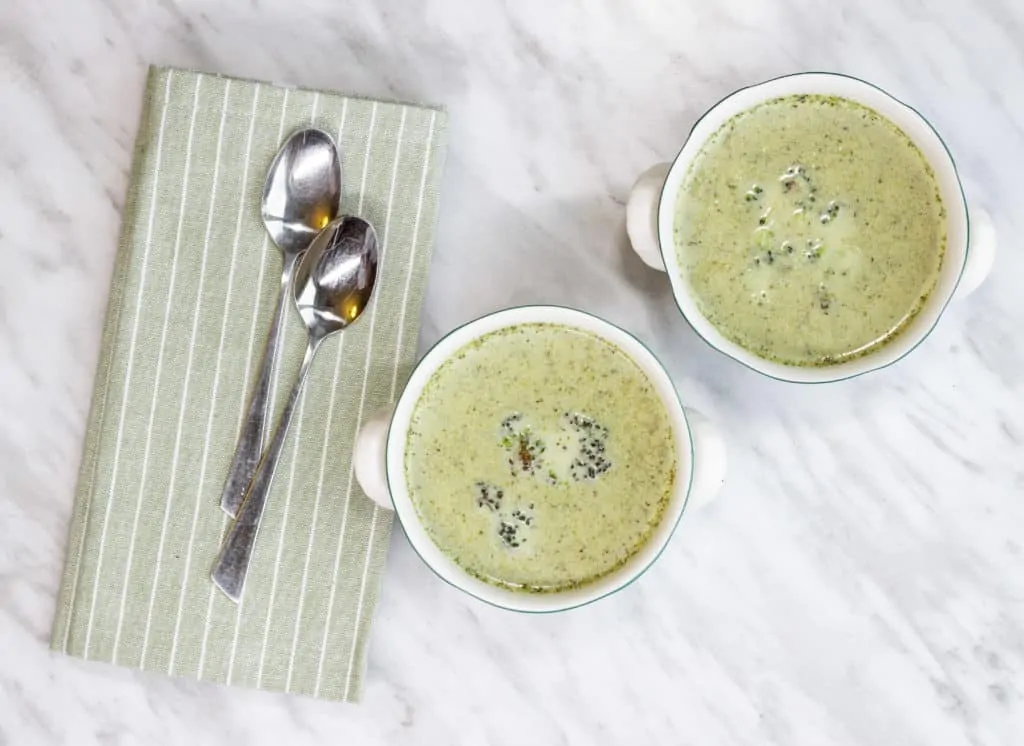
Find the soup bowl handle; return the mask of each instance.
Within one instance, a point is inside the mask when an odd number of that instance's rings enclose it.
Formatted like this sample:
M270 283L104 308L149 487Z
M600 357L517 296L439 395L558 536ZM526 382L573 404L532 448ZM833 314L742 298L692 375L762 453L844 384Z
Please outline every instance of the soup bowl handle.
M660 198L671 164L667 163L660 163L645 171L634 184L626 206L626 225L628 237L635 252L647 265L659 271L666 272L660 245L658 226L658 214Z
M711 421L698 411L688 407L683 407L693 443L694 462L693 474L687 506L688 509L699 509L711 503L719 494L725 480L727 461L725 443L718 430Z
M391 497L386 473L387 443L389 427L394 410L391 406L380 411L364 422L358 434L353 453L353 462L356 478L363 491L379 506L388 510L395 510Z
M965 298L974 292L990 274L993 264L997 242L995 227L989 213L979 208L969 210L970 234L967 258L960 280L953 297L957 300Z

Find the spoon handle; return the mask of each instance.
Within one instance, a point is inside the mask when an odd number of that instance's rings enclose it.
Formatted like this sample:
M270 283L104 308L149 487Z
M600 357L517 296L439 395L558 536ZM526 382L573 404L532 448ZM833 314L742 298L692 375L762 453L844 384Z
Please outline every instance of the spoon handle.
M240 508L235 521L226 538L211 575L214 582L229 598L237 603L240 599L265 504L271 487L279 457L285 441L294 409L302 390L309 367L318 346L318 340L310 339L299 373L271 442L258 467Z
M221 497L221 508L232 517L235 517L260 462L264 441L264 434L268 417L269 392L276 367L279 346L279 333L284 315L285 299L288 294L295 263L293 259L286 258L282 274L280 290L277 299L267 342L263 353L256 385L252 395Z

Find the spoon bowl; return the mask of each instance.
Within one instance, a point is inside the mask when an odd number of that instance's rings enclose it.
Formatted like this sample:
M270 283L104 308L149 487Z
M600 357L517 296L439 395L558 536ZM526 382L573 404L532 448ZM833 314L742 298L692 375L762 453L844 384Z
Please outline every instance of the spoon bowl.
M341 166L334 140L326 132L313 128L306 128L292 134L278 152L270 168L264 188L261 204L261 213L264 224L273 241L286 256L296 256L307 249L312 241L337 214L341 193Z
M377 239L372 225L358 217L346 216L337 220L315 240L298 264L294 280L295 304L311 336L323 337L343 329L355 321L368 304L376 278L378 259Z

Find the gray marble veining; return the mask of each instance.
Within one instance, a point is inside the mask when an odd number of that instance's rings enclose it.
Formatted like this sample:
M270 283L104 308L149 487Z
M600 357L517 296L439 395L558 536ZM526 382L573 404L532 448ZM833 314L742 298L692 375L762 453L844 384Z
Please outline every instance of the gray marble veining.
M8 0L0 12L0 351L0 743L204 743L605 743L1010 746L1024 742L1024 325L1021 177L1024 148L1024 7L1010 0L923 3L790 0L655 3L583 2L371 3L84 0L75 4ZM602 603L564 615L528 618L485 607L436 580L396 532L370 654L364 702L356 707L201 685L64 658L46 649L145 71L151 61L303 85L443 103L451 110L450 152L421 341L424 348L454 324L509 304L548 300L585 308L633 329L662 357L686 400L716 418L729 442L731 471L721 501L686 520L658 565L633 587ZM804 69L830 69L866 77L919 108L945 136L972 195L992 212L1002 242L992 278L968 302L951 306L928 342L895 368L837 385L804 387L771 382L732 363L697 340L676 312L665 279L647 270L625 247L623 204L633 180L646 166L674 155L695 116L738 85ZM41 302L48 323L34 324Z

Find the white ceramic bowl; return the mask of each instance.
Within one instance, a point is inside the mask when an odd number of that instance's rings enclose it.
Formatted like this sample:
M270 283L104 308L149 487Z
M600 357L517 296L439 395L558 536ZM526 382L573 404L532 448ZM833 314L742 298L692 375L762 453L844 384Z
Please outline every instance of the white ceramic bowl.
M384 411L365 423L360 432L354 455L356 476L365 493L383 507L394 510L413 548L433 571L450 584L490 604L523 612L546 612L559 611L589 603L628 585L651 565L666 546L685 509L708 502L717 494L725 475L725 447L712 425L700 413L682 406L670 377L652 353L637 339L620 328L587 313L556 306L528 306L499 311L455 329L437 343L418 364L393 410ZM620 569L580 588L551 594L521 593L491 585L472 576L441 552L422 526L409 494L404 467L406 442L411 416L425 386L435 371L456 352L483 335L507 327L536 322L558 324L581 329L608 341L627 354L645 373L658 392L671 419L677 452L676 484L663 518L648 542Z
M677 305L693 329L713 347L753 369L777 379L807 383L828 382L848 378L892 364L913 350L928 335L951 299L964 297L977 288L991 270L996 240L991 221L985 213L975 208L969 215L960 180L952 156L934 129L918 112L872 84L845 75L830 73L801 73L775 79L736 91L715 105L696 122L674 162L656 165L639 177L627 205L627 229L633 248L648 265L668 273ZM724 337L700 312L678 261L673 241L673 227L678 194L691 164L711 135L734 116L770 99L799 94L818 94L841 97L863 104L895 123L911 138L933 168L947 215L947 248L937 285L907 329L888 344L862 357L824 367L789 366L762 358Z

